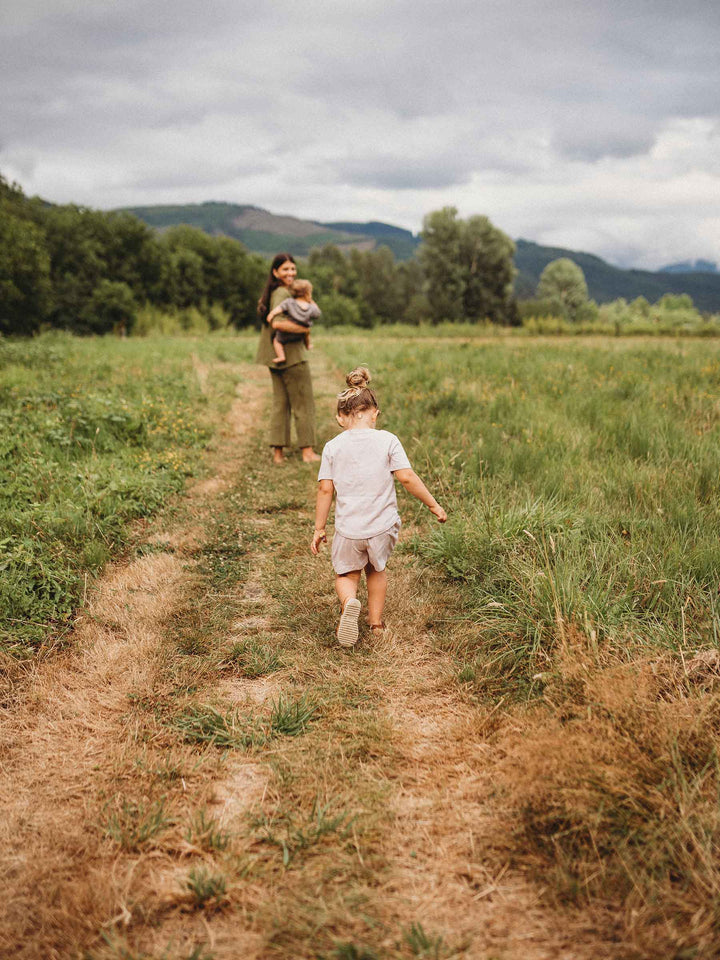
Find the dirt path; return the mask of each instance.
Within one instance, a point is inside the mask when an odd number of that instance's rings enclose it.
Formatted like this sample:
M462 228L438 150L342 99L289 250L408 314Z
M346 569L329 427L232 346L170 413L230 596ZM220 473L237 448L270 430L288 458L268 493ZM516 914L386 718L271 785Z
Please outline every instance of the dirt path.
M438 649L428 623L452 597L400 552L395 558L386 637L364 639L354 651L340 651L333 642L334 601L328 562L310 567L306 543L312 522L313 473L295 459L278 471L259 461L264 451L256 435L269 397L264 369L238 367L239 393L210 458L210 475L190 488L173 518L148 530L147 547L134 561L109 567L79 619L73 649L38 667L14 688L5 706L0 745L1 768L0 875L7 898L0 923L0 956L18 958L124 958L409 957L415 956L554 960L612 956L592 931L541 905L538 891L513 869L502 847L501 813L492 788L493 748L486 738L498 715L469 701L456 681L453 658ZM321 357L316 370L320 416L328 426L337 379Z

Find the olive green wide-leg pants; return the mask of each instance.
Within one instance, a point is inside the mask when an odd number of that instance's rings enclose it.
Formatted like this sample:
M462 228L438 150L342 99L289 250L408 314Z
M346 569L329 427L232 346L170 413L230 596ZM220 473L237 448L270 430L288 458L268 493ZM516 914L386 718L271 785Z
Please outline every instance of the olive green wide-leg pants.
M277 370L270 368L273 391L273 400L270 430L270 445L274 447L291 446L291 411L294 418L297 442L300 447L309 447L315 445L315 409L309 362L302 362L283 369Z

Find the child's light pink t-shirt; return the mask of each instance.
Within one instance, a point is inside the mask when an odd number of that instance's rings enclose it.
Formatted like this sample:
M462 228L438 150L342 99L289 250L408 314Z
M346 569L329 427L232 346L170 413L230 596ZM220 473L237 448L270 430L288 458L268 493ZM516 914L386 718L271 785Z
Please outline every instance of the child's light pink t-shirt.
M399 439L386 430L356 428L344 431L326 444L323 450L318 480L332 480L336 491L335 520L335 531L348 539L366 539L388 531L399 519L393 474L397 470L411 468L410 463Z

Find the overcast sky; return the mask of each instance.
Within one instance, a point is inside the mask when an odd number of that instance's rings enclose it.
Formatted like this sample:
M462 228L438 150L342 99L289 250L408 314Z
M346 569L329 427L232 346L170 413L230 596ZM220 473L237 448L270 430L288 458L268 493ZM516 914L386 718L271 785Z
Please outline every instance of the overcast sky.
M481 212L512 237L591 251L619 265L652 268L691 257L720 261L720 4L717 0L370 0L204 0L3 0L0 12L0 172L33 196L100 207L216 200L246 203L315 220L381 220L419 231L424 214L449 204L465 216Z

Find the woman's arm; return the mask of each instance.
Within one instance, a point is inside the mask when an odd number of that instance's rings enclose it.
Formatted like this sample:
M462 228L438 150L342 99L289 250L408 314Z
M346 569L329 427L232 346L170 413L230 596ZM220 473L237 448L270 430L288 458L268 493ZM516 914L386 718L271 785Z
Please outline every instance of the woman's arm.
M276 318L270 321L270 316L268 316L268 322L270 322L273 329L279 330L290 333L307 333L307 327L295 322L286 316Z

